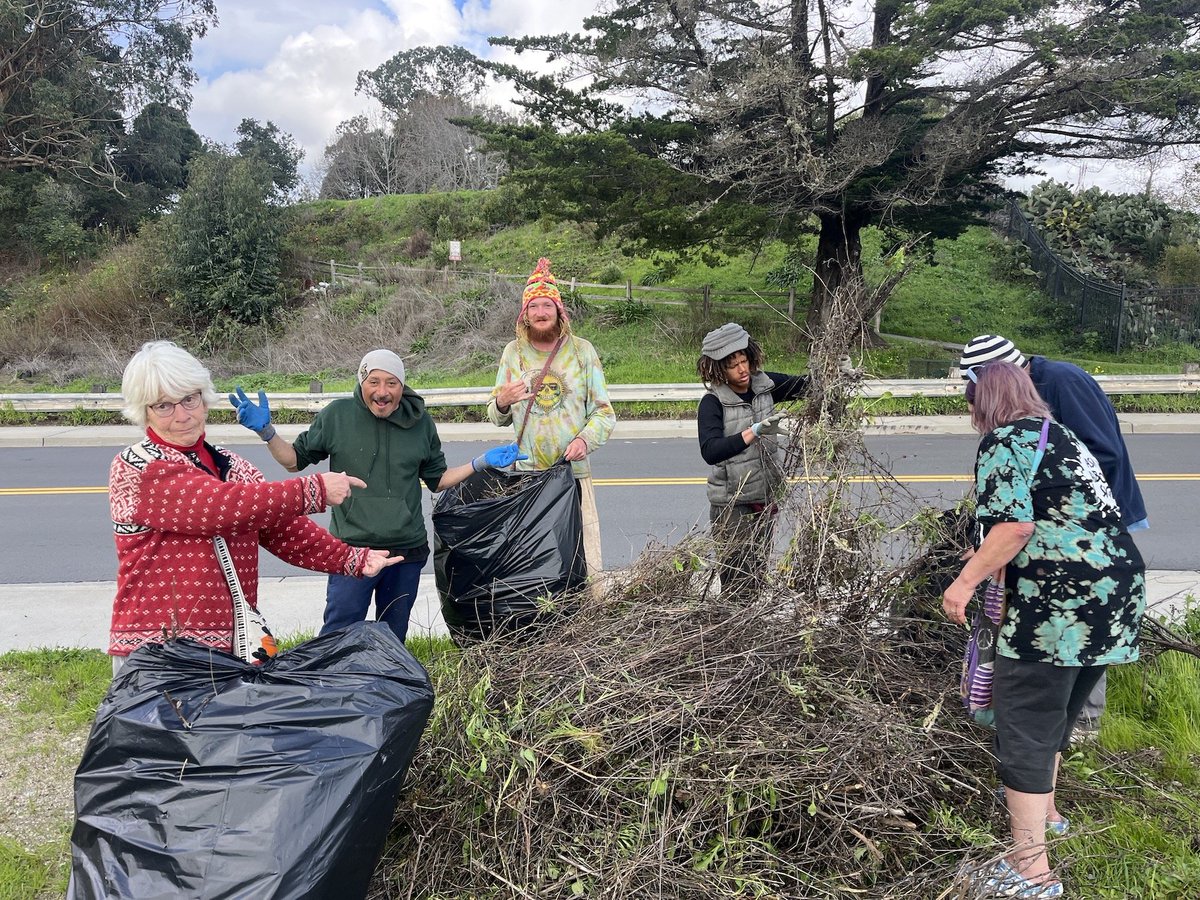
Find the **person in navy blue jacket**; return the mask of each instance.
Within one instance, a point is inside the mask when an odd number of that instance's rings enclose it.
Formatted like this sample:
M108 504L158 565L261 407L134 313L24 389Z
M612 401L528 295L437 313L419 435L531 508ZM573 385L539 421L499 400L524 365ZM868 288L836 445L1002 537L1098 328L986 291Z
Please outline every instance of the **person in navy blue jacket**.
M1148 527L1147 513L1113 406L1103 390L1092 376L1074 364L1035 356L1027 360L1010 341L1000 335L981 335L965 345L959 363L964 379L967 369L994 361L1012 362L1027 369L1039 394L1050 407L1055 420L1069 428L1097 459L1121 511L1122 523L1131 533Z
M969 369L997 361L1010 362L1027 369L1038 393L1050 408L1055 420L1070 429L1096 458L1121 512L1121 522L1128 532L1149 528L1146 508L1112 404L1096 380L1081 368L1071 363L1033 356L1027 360L1011 341L999 335L980 335L964 345L959 364L963 379ZM1105 705L1106 679L1101 679L1081 712L1079 728L1084 733L1095 732Z

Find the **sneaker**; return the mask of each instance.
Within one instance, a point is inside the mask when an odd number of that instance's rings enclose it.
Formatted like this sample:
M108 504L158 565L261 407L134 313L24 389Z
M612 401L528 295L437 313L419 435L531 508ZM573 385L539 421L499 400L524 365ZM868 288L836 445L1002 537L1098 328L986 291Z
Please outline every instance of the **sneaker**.
M1098 737L1100 730L1100 722L1096 719L1088 719L1080 718L1077 721L1070 737L1070 743L1075 744L1095 741Z
M1047 820L1046 827L1046 831L1048 835L1056 837L1065 837L1069 832L1069 820L1065 818L1057 821Z
M1037 883L1024 878L1019 872L1004 859L1000 860L979 875L985 893L981 896L1018 898L1018 900L1043 900L1043 898L1055 898L1063 896L1063 884L1058 881Z

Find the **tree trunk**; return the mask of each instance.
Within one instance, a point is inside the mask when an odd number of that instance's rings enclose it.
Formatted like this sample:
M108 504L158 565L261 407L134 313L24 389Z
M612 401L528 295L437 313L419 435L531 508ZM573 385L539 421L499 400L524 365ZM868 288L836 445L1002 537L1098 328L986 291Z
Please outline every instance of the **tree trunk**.
M806 319L806 329L813 341L823 332L829 321L834 296L843 285L862 291L864 287L861 257L861 230L868 218L863 212L851 209L837 213L820 214L821 226L814 269L815 273L811 301Z

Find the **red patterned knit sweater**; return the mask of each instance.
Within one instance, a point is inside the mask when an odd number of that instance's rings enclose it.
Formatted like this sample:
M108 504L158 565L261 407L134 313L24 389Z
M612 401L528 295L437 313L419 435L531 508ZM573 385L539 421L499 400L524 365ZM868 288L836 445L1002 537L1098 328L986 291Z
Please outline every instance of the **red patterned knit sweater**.
M197 466L190 455L147 439L120 452L110 467L109 492L118 561L118 575L108 653L123 657L146 642L159 642L168 637L187 636L217 650L231 651L233 622L230 590L218 563L212 539L216 534L225 537L247 601L257 607L259 544L289 563L316 571L360 576L369 550L345 545L306 516L325 509L325 490L319 474L270 483L254 465L225 449L209 448L224 474L224 481Z

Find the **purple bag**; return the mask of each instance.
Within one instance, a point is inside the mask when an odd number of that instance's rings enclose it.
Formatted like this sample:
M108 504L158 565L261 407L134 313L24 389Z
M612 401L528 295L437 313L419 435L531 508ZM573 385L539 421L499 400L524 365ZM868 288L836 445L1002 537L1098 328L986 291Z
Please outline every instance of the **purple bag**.
M971 633L963 660L960 692L966 712L979 724L993 728L992 690L999 625L1003 618L1005 594L1003 569L999 579L989 579L982 604L975 612L971 625ZM1031 470L1030 481L1036 476L1047 445L1050 419L1046 418L1043 423Z
M993 725L992 694L996 645L1000 623L1004 614L1004 584L1001 580L990 579L985 590L983 604L976 610L971 627L971 632L963 662L960 690L964 706L971 717L978 723L989 727Z

